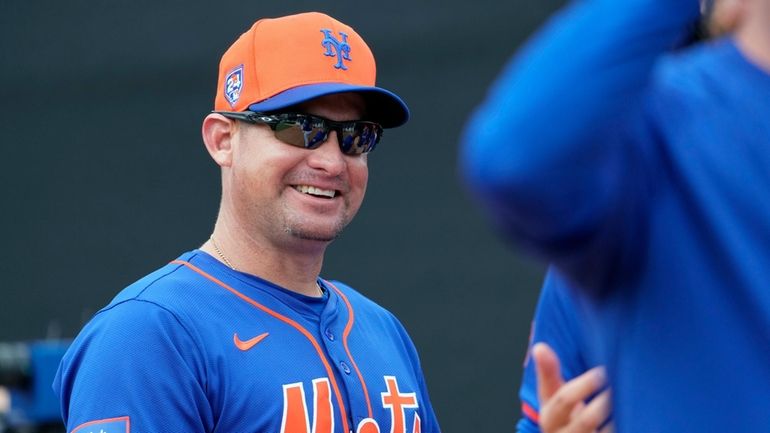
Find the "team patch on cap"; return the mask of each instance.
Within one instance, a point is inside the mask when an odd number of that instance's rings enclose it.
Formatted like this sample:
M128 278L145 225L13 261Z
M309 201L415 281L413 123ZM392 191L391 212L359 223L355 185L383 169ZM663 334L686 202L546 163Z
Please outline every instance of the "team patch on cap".
M243 86L243 65L239 65L226 76L224 86L224 93L225 97L231 106L234 107L240 97Z
M128 416L122 417L97 420L84 423L75 428L71 433L130 433L130 421Z

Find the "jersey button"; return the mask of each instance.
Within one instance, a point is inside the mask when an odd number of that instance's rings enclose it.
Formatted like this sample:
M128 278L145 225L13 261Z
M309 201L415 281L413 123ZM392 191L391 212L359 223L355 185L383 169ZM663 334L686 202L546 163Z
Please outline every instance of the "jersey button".
M349 375L351 372L350 367L343 361L341 361L340 364L341 369L347 374Z
M331 341L335 341L335 337L331 329L327 328L325 331L325 334L327 338Z

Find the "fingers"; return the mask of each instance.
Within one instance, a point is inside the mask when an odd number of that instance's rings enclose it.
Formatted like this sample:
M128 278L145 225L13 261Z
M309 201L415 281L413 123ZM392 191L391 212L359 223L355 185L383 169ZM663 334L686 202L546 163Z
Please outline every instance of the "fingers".
M605 390L589 402L582 410L575 414L567 430L570 433L581 433L596 432L607 420L611 411L611 398L609 390ZM603 427L601 432L612 432L612 427L609 423L608 426ZM611 428L608 431L607 427Z
M574 409L574 405L569 406L561 404L554 404L553 400L560 390L565 384L561 374L559 359L555 352L545 343L538 343L532 347L532 356L535 362L537 381L538 398L540 403L540 418L539 422L541 429L544 433L554 433L568 424L571 417L570 412Z
M609 423L603 427L599 432L600 433L613 433L615 432L614 425L613 423Z
M538 386L538 396L540 403L540 428L543 433L594 433L601 427L601 433L612 433L615 429L611 423L604 425L608 418L611 411L610 391L606 390L595 396L588 404L584 403L588 398L595 394L605 386L606 380L604 369L600 366L592 369L572 380L565 383L561 375L560 364L557 354L545 343L538 343L532 347L532 355L535 363Z
M532 356L535 362L537 382L538 398L541 403L550 399L559 389L564 383L561 375L559 359L553 350L545 343L536 343L532 349Z

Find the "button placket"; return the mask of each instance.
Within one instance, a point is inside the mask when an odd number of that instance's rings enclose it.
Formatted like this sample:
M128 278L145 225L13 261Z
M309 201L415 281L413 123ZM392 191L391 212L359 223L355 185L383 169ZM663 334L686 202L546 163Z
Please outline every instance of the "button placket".
M351 370L347 363L344 361L340 361L339 366L340 364L340 367L345 374L349 375L351 374Z
M322 339L326 354L331 363L336 363L335 374L340 382L340 386L347 391L347 398L346 407L350 421L355 425L362 419L368 417L368 411L363 399L362 385L358 376L353 368L353 360L349 358L343 339L344 330L347 323L348 315L339 299L332 295L329 301L327 314L322 315L318 330Z

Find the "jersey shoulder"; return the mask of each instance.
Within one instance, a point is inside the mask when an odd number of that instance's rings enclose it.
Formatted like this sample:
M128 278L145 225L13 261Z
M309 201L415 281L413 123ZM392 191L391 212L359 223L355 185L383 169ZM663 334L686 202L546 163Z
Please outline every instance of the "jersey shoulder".
M725 97L731 93L722 91L730 87L740 78L736 76L736 68L742 68L741 63L746 63L733 40L729 38L724 38L698 43L688 48L670 53L661 59L654 71L653 84L656 94L663 97L674 98L704 108L700 105L704 100Z
M109 309L118 304L131 300L141 300L170 308L178 304L186 302L190 296L200 296L208 291L200 283L200 278L194 278L190 272L183 272L184 265L175 260L144 276L121 290L104 309ZM188 260L196 255L190 254Z

